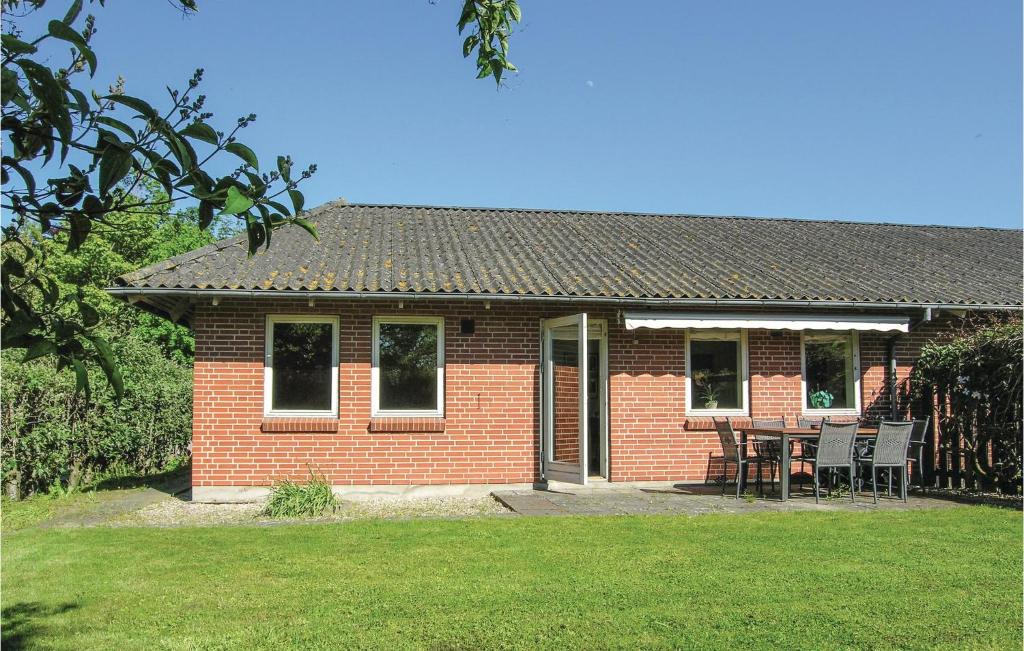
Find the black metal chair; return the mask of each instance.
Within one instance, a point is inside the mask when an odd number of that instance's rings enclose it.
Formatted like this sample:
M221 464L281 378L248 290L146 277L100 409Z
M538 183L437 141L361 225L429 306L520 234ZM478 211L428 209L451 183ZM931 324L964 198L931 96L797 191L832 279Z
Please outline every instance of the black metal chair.
M754 436L753 441L754 449L758 456L768 461L769 465L771 490L774 492L775 471L781 466L782 459L781 450L781 440L772 437ZM773 419L751 419L753 428L770 429L783 429L787 426L783 417ZM792 459L792 442L790 442L790 450Z
M928 427L930 423L930 415L924 419L916 419L912 421L914 425L911 436L908 452L908 461L914 461L914 468L918 473L920 480L920 487L924 489L923 462L923 457L928 435Z
M747 455L744 446L740 444L729 420L721 420L713 418L720 439L723 455L722 493L724 497L729 474L728 470L730 462L736 465L736 498L740 498L742 483L741 479L745 479L747 471L752 464L757 466L759 477L763 460L758 456Z
M869 439L858 439L855 445L855 457L859 459L860 458L870 454L869 449L871 442ZM858 420L860 427L866 428L878 429L882 420L878 419L862 417Z
M870 444L866 455L861 457L859 465L870 467L873 497L876 504L878 500L877 485L877 470L882 469L888 469L890 473L889 481L891 486L891 473L900 470L900 495L905 503L908 499L908 448L914 427L914 422L881 422L878 427L878 434Z
M810 461L814 456L815 446L814 442L805 439L801 439L800 452L791 456L791 460L800 462L800 478L799 485L801 489L803 488L804 466L810 465ZM805 429L819 429L823 423L828 421L828 417L810 417L798 416L797 421L797 427Z
M821 432L812 458L808 459L812 466L814 482L815 502L819 503L819 474L822 469L838 471L845 467L849 472L851 501L855 501L855 477L854 446L859 425L857 422L841 424L823 422L821 426Z

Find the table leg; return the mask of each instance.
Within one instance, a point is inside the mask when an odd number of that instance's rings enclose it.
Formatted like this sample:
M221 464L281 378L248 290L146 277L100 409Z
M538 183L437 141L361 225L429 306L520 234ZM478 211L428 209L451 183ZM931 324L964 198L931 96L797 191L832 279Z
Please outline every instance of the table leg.
M747 435L746 431L740 431L740 450L742 454L742 458L747 458ZM748 472L748 467L742 467L743 472L740 473L740 479L738 480L740 483L739 491L741 495L745 492Z
M781 439L781 453L780 476L780 487L781 501L786 501L789 496L790 472L791 462L789 444L789 436L783 432Z

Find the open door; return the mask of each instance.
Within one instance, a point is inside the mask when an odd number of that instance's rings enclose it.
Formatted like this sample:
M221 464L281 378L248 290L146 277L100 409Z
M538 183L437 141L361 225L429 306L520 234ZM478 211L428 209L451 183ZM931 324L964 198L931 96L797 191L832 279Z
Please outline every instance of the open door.
M587 314L584 313L542 321L542 443L541 448L543 473L546 480L585 484L587 480L588 438L588 356L587 352L588 334Z

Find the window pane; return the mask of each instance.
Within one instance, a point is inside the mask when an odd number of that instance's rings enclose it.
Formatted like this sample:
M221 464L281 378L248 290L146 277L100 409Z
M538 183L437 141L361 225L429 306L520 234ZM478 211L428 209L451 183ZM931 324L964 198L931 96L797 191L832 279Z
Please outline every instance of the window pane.
M718 341L691 339L690 345L692 390L691 405L693 409L742 409L739 341Z
M273 365L272 410L284 410L330 411L332 402L332 325L328 323L284 323L278 322L273 324L272 361Z
M853 392L852 361L848 339L836 339L834 340L809 340L805 342L806 381L808 407L816 409L845 409L854 407Z
M381 323L379 327L379 401L381 410L437 410L437 326L430 324Z

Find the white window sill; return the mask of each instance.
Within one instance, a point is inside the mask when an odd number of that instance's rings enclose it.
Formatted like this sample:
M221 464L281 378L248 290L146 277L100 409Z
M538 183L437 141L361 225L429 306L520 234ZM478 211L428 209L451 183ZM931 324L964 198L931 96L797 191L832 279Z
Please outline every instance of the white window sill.
M376 411L371 413L371 418L445 418L443 411Z
M806 409L802 411L802 415L809 416L860 416L860 412L855 409Z
M717 416L730 417L746 417L750 415L747 410L740 409L736 410L694 410L690 409L685 415L695 417L713 417Z
M276 411L274 412L268 412L264 414L264 418L270 419L277 418L326 418L330 419L339 418L335 412L329 411L309 412L311 411Z

